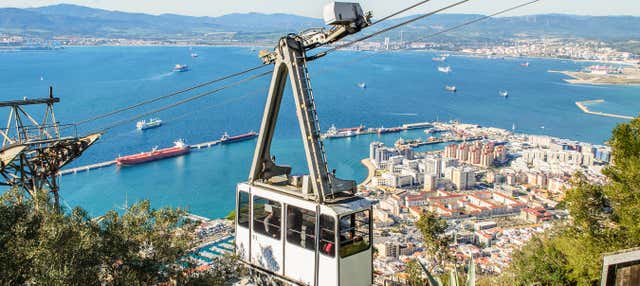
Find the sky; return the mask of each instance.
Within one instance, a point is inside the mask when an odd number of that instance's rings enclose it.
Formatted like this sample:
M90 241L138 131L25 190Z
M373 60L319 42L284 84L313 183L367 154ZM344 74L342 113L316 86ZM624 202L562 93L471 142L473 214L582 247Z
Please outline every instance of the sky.
M44 6L63 3L74 4L110 10L114 10L152 14L170 13L195 16L218 16L231 13L259 12L264 13L286 13L321 18L322 7L330 0L237 0L233 1L225 0L63 0L0 0L0 7L16 7L20 8ZM505 15L510 16L549 13L558 13L588 15L627 15L640 16L640 0L541 0L541 1ZM495 11L523 3L528 0L470 0L470 1L446 12L451 13L473 13L488 14ZM360 0L363 9L374 13L378 18L418 2L418 0ZM423 13L456 2L452 0L434 0L414 10L407 14Z

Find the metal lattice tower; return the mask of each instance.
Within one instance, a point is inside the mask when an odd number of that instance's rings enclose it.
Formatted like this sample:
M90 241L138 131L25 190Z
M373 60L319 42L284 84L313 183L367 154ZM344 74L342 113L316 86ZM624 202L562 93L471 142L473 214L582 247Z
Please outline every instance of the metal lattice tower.
M0 185L10 186L21 189L33 196L39 190L49 190L53 195L55 206L59 206L59 194L58 173L60 169L78 157L89 147L99 139L102 133L95 133L82 137L78 137L75 125L61 125L55 119L54 104L60 102L59 98L53 96L52 88L49 89L49 98L27 99L0 102L0 109L8 109L8 118L5 127L0 129L0 137L2 137L2 145L0 149ZM41 117L32 116L43 104L44 112Z

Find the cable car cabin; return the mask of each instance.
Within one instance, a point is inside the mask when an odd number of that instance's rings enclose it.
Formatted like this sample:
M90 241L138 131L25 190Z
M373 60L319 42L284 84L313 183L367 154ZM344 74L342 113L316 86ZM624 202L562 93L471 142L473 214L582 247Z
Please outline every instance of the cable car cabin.
M371 13L363 14L358 3L330 3L325 10L325 14L334 16L331 29L317 29L311 34L298 35L290 34L281 38L272 52L261 52L260 56L265 64L274 64L273 73L249 176L247 182L237 184L235 250L240 259L248 265L258 285L362 286L372 285L372 252L371 221L372 209L369 201L355 195L357 189L355 181L338 179L333 172L329 172L306 60L318 58L318 54L307 58L306 51L337 41L369 25ZM304 176L291 176L291 167L277 164L270 151L287 78L289 79L295 103L309 174Z
M346 195L331 202L321 204L305 198L297 187L287 184L283 177L279 185L255 183L240 183L237 187L237 207L235 248L241 260L271 276L276 276L287 284L300 285L320 285L324 286L341 285L355 286L372 284L372 209L369 201L354 195Z

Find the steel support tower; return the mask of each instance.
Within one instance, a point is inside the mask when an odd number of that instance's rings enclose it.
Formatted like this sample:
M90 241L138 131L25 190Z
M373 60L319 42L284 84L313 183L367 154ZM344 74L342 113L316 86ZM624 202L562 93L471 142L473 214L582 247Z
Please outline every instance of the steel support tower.
M61 168L80 156L83 152L100 138L101 133L95 133L78 138L76 127L72 125L62 125L55 119L54 104L60 102L59 98L53 96L53 89L49 88L49 98L27 99L0 102L0 108L8 112L8 118L4 127L0 127L0 135L2 142L0 149L0 185L8 186L26 191L29 195L34 196L38 191L47 190L52 193L55 205L59 207L59 194L58 173ZM41 112L44 105L44 112L41 117L33 116L37 112Z

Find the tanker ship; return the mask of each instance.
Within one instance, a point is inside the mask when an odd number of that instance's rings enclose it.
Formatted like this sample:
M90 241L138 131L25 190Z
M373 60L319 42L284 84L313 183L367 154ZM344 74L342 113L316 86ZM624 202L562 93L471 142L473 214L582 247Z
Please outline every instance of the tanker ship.
M150 152L143 152L138 154L121 157L116 158L116 162L118 166L129 165L134 165L153 161L182 155L190 153L190 146L185 144L183 140L178 140L174 142L175 146L173 147L162 149L153 148Z
M252 131L247 133L239 135L234 136L230 136L225 132L223 136L221 137L220 142L222 144L227 144L242 141L249 140L259 135L255 132Z

